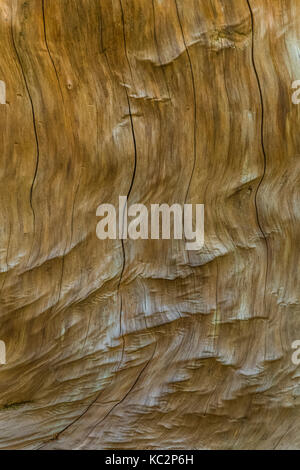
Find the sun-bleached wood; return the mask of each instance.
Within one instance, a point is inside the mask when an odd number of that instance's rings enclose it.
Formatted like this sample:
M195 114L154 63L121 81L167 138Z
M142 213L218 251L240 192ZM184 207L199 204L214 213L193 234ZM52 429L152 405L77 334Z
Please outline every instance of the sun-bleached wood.
M299 385L300 369L292 361L292 342L300 339L299 258L300 107L292 103L292 82L300 78L300 2L296 0L0 0L0 79L6 86L6 104L0 104L0 147L1 151L0 226L0 340L6 344L6 364L0 366L0 447L4 449L237 449L300 448ZM130 203L205 203L205 246L200 252L187 252L181 240L98 240L96 236L96 208L102 203L118 204L119 195L127 195Z

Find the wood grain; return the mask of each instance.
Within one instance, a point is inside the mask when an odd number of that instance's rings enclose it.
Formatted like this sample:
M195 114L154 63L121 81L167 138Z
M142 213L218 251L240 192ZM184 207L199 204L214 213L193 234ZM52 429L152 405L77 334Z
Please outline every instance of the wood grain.
M0 104L1 185L0 190L0 339L6 343L7 364L0 366L0 448L5 449L300 449L300 369L291 361L293 340L300 339L299 258L300 107L292 103L292 82L300 78L300 3L296 0L4 0L0 4L0 79L6 85L6 104ZM96 236L96 207L102 203L118 204L119 195L127 195L130 203L205 203L205 246L199 252L186 252L183 240L98 240Z

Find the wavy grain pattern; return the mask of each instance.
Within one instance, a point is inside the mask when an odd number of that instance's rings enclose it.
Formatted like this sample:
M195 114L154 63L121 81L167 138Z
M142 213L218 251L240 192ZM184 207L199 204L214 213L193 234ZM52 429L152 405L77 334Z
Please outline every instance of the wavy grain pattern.
M300 107L291 102L291 83L300 78L300 2L296 0L0 0L0 79L6 84L6 104L0 104L1 185L0 190L0 339L6 343L7 365L0 365L0 447L4 449L270 449L300 448L300 370L291 360L293 340L300 339L299 260ZM183 240L98 240L96 236L96 207L101 203L118 204L118 195L127 195L130 203L205 203L205 247L199 252L185 252Z

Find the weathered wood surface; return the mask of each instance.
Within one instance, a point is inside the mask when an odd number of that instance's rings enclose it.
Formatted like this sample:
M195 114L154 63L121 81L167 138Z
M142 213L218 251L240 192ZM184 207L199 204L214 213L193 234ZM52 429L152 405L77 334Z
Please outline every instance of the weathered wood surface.
M1 314L0 337L7 345L7 364L0 366L0 448L88 449L103 448L192 448L227 449L300 448L299 385L300 369L291 362L291 342L300 338L299 275L299 250L300 108L291 102L291 83L300 78L300 2L296 0L14 0L0 0L0 79L6 83L6 104L0 105L1 147L0 263ZM129 203L205 203L205 246L200 252L185 252L183 241L125 241L123 250L120 240L99 241L96 236L96 207L105 201L118 205L118 196L129 194Z

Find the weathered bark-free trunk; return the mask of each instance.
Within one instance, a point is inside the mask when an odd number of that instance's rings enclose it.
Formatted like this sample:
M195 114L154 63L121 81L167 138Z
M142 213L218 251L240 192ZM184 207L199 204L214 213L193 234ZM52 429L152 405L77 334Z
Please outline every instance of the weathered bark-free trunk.
M2 103L0 107L0 224L0 339L6 347L6 364L0 365L0 447L37 449L156 449L233 449L300 448L300 368L292 358L294 341L300 340L299 259L300 106L292 98L292 83L300 78L300 1L292 0L0 0L0 72ZM205 204L205 244L200 251L186 251L185 240L98 240L96 233L98 205L108 203L118 207L119 195L128 196L128 204Z

